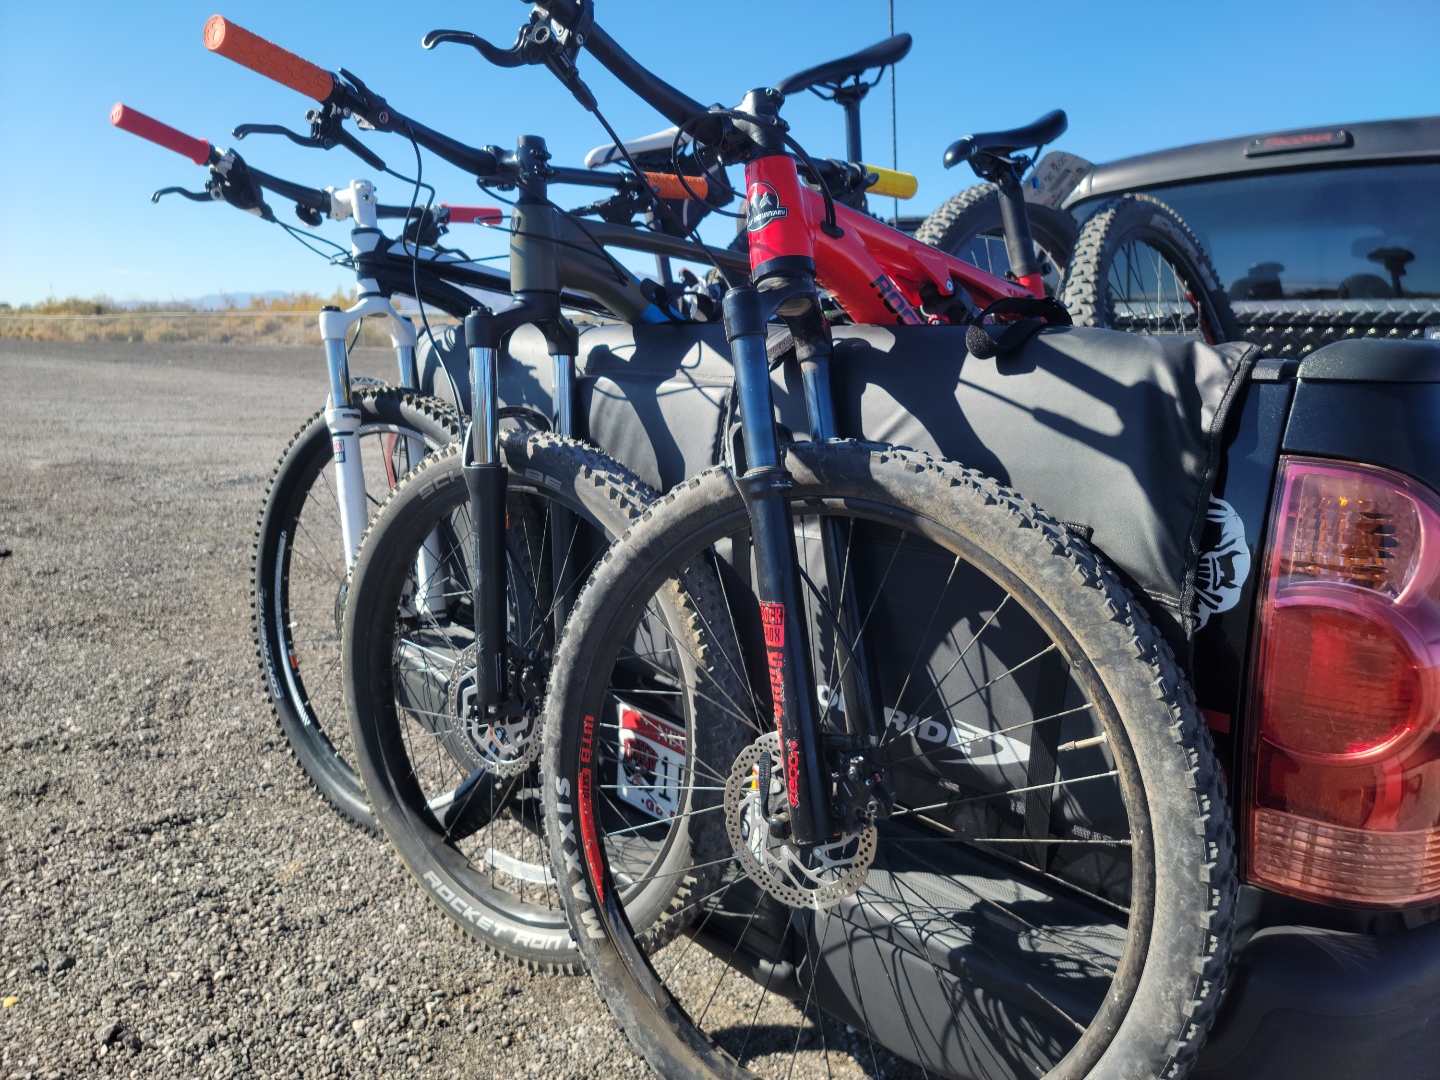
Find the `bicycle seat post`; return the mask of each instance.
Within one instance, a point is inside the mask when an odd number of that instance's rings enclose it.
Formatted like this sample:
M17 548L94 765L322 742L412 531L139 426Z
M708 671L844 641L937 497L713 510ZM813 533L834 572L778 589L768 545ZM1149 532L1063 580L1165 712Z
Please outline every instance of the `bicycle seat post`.
M1017 282L1035 292L1041 277L1042 268L1035 254L1023 190L1015 163L1007 158L997 158L987 176L999 189L999 205L1006 248L1012 274Z

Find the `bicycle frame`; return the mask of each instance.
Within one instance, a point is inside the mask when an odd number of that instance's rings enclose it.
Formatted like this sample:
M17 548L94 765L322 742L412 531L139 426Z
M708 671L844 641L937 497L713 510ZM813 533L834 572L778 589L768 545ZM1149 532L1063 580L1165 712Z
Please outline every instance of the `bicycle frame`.
M778 315L792 331L803 378L812 439L825 440L836 436L828 369L831 345L817 287L827 290L856 323L917 325L944 320L939 310L961 299L985 305L1006 297L1044 296L1038 275L1027 275L1022 284L1004 280L953 258L842 204L830 203L802 182L776 125L741 122L756 147L746 164L747 224L753 285L730 290L723 305L732 354L747 470L736 477L750 516L774 718L781 742L791 839L804 850L835 835L826 748L816 708L816 687L807 649L788 476L781 463L775 425L766 341L766 325ZM837 621L845 638L858 644L840 688L849 738L846 753L864 753L871 743L878 699L871 666L858 639L859 603L837 560L838 538L827 521L822 528L824 564L831 594L839 598ZM779 94L757 90L746 97L740 115L777 118Z
M862 324L920 324L930 321L921 309L938 301L954 298L957 285L970 293L980 307L1006 297L1044 296L1041 282L1020 284L992 275L911 237L839 202L833 204L836 231L827 231L824 197L800 180L794 159L784 152L760 157L746 165L746 182L748 205L767 207L754 213L763 226L748 225L753 279L757 281L772 272L795 264L775 260L809 259L818 285L830 292L853 321Z

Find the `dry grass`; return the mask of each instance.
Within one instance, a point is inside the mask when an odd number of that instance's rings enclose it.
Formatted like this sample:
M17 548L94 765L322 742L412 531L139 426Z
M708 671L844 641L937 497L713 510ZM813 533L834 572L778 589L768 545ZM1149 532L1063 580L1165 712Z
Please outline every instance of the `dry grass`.
M125 342L231 344L286 346L319 344L318 313L324 304L347 307L354 301L339 289L330 297L304 292L269 298L255 297L243 306L233 303L214 311L177 303L120 307L107 297L52 299L16 308L0 303L0 338L77 342ZM374 319L364 322L357 345L389 346L389 335ZM454 323L452 318L430 314L431 325Z

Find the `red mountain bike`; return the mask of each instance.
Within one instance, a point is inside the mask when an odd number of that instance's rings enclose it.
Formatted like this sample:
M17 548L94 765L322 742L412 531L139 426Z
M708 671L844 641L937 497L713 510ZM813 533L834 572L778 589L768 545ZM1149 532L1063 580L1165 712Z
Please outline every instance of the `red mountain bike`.
M510 56L546 65L598 116L575 63L581 46L721 161L745 165L752 283L730 288L723 301L740 423L727 441L730 462L672 490L608 553L576 605L552 668L542 767L553 872L590 974L632 1040L662 1076L820 1075L838 1054L888 1076L903 1058L930 1076L978 1077L1183 1075L1208 1029L1226 970L1237 883L1220 773L1184 679L1155 630L1112 573L1082 541L1010 490L963 467L891 447L837 440L829 384L829 308L862 323L941 324L914 330L1003 349L1064 311L1042 297L1020 249L1019 284L991 277L838 204L780 119L779 91L752 90L737 109L705 109L644 69L596 24L589 1L553 0L534 10ZM774 319L792 334L808 407L809 441L789 441L776 429L766 342ZM659 876L680 876L685 906L648 919L628 902Z

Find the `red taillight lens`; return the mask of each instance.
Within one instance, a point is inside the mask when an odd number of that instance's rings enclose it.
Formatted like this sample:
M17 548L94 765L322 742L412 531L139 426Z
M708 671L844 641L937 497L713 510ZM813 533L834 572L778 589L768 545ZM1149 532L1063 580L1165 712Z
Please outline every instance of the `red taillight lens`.
M1398 474L1372 467L1288 457L1281 461L1273 538L1262 583L1251 715L1259 718L1250 836L1250 879L1283 892L1331 902L1399 906L1440 898L1440 574L1440 500L1426 488Z

